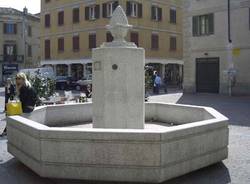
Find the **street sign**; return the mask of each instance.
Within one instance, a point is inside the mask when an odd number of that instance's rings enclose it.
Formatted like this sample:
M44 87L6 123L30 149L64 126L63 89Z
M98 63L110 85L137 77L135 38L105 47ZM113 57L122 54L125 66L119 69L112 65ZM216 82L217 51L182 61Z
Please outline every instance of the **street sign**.
M2 74L5 75L10 75L16 72L18 72L18 64L3 64L2 67Z

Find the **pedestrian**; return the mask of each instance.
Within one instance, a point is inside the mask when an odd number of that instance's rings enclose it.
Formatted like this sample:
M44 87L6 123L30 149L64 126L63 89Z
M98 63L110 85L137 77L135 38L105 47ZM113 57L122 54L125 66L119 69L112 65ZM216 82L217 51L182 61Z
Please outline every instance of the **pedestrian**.
M92 92L91 85L87 85L85 93L87 98L91 98L92 96Z
M156 92L155 79L157 75L157 71L154 71L152 77L153 90L153 94L157 93Z
M167 73L165 73L163 81L164 83L164 91L167 95L168 91L167 87L168 79Z
M38 100L37 95L34 89L31 85L29 81L27 79L26 75L23 73L18 73L16 76L16 84L17 94L22 105L23 114L24 113L29 113L33 111Z
M6 106L9 101L9 100L13 100L15 95L15 88L12 82L11 78L8 78L6 82L5 89L5 111L7 110L6 107Z
M156 92L155 90L156 95L157 94L161 93L160 92L160 88L162 81L160 76L159 75L158 73L155 78L154 84Z

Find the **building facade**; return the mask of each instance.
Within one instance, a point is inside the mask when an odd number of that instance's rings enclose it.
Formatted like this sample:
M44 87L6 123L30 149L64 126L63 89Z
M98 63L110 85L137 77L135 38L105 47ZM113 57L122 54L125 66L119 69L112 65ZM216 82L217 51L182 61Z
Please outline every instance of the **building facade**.
M126 12L129 19L129 23L134 26L127 37L127 41L135 42L140 47L145 48L146 52L147 64L153 65L163 76L169 69L171 77L171 72L179 75L183 65L182 56L182 9L180 1L168 0L117 0L113 1L107 0L71 0L73 1L62 0L58 1L54 0L42 0L41 21L41 53L42 59L41 63L45 66L49 65L54 67L57 75L70 76L77 80L92 73L91 49L98 47L104 42L109 42L113 39L111 35L107 30L105 26L108 24L113 12L118 5L121 5ZM172 73L172 78L176 77Z
M184 48L184 90L187 92L197 92L231 94L239 95L250 94L250 12L250 0L231 0L229 5L227 1L208 0L210 1L200 0L186 0L184 3L184 22L183 26Z
M20 70L19 69L32 67L39 66L40 56L40 18L37 16L28 13L28 11L25 7L23 12L10 8L0 8L0 83L4 82L7 78L12 76Z

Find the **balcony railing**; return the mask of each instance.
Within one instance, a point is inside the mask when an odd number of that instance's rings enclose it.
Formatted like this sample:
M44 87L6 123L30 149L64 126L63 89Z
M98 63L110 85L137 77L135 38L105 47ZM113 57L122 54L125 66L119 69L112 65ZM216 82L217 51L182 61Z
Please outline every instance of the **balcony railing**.
M24 56L22 55L0 55L0 62L3 63L23 63L24 61Z

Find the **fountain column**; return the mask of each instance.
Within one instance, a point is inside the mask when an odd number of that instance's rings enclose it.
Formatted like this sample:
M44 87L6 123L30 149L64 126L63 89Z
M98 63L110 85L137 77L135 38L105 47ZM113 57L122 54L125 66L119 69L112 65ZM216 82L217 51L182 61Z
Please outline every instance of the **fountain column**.
M100 128L123 129L143 129L145 121L145 107L144 103L145 97L145 90L144 86L145 80L144 72L145 60L145 50L142 48L138 48L134 43L126 42L124 38L126 37L128 31L132 26L128 24L128 20L121 6L118 6L114 12L109 25L107 27L112 34L114 38L113 42L105 43L99 48L94 49L92 53L93 67L93 128Z

